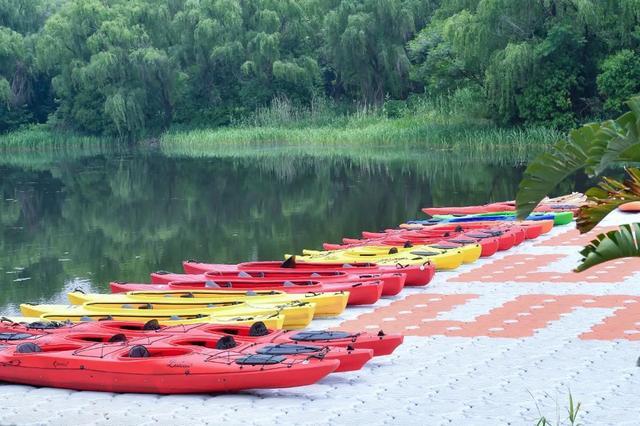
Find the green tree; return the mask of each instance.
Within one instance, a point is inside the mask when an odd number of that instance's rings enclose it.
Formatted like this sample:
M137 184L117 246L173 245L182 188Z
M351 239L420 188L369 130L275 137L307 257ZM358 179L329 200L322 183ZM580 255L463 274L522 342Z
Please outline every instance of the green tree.
M38 32L44 23L46 16L57 4L43 0L1 0L0 5L0 133L14 129L32 121L44 121L52 107L49 78L41 73L36 65L37 58L34 53L34 45Z
M603 60L611 49L638 45L640 1L634 0L601 1L589 0L461 0L443 2L435 12L432 20L418 35L411 44L415 72L413 76L431 93L440 93L467 86L478 86L485 94L485 98L495 120L508 125L523 122L548 124L558 127L571 127L577 119L600 113L596 80L598 64Z
M623 109L624 102L629 98L640 93L640 54L630 49L624 49L606 58L601 67L601 72L597 78L597 83L599 92L605 99L604 106L606 111L619 114Z
M309 107L318 97L331 96L346 110L354 103L380 104L387 99L400 102L414 94L439 97L474 93L471 110L484 111L496 122L505 125L536 124L564 128L589 117L618 113L624 99L638 92L640 37L640 0L158 0L0 0L0 131L10 130L28 123L49 121L53 125L90 134L118 135L132 140L155 135L175 124L202 126L226 125L278 100Z
M410 64L405 45L415 31L415 19L412 8L405 1L385 0L342 0L335 8L329 11L325 19L323 38L323 52L327 61L335 73L335 85L343 86L344 91L356 94L357 98L366 103L381 103L387 94L395 98L406 96L409 88L407 83L410 69Z

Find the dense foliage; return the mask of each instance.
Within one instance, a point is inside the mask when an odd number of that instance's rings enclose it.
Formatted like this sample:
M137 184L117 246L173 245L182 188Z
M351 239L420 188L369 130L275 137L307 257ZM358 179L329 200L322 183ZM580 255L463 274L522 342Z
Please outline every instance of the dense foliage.
M0 0L0 133L28 123L49 121L56 126L93 134L117 134L133 138L157 133L175 124L215 127L240 119L277 99L285 98L308 108L317 98L331 97L340 105L377 105L405 100L412 95L464 97L473 112L483 114L501 124L539 124L565 128L587 118L619 112L625 99L640 91L640 0L90 0Z
M625 102L630 110L614 120L590 123L571 131L566 140L561 140L555 144L551 150L540 155L529 164L519 185L519 190L516 198L519 218L526 217L541 200L546 195L571 174L582 169L593 177L600 175L611 166L619 166L640 162L640 95ZM597 187L593 187L586 191L588 202L580 207L576 220L578 230L582 233L591 231L620 206L627 203L640 201L640 168L627 168L629 178L623 181L604 176ZM599 235L580 252L583 257L575 271L581 272L601 263L625 257L640 257L640 247L638 243L640 223L621 226L618 230ZM617 221L635 220L631 214L626 217L616 217ZM614 61L625 60L626 54L620 54Z

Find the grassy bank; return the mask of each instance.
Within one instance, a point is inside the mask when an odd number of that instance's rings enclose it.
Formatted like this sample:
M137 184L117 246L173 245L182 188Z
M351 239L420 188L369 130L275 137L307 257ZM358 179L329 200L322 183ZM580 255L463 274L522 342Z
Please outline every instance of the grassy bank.
M562 136L560 132L542 127L516 128L500 128L488 120L474 117L473 113L465 110L464 106L450 101L424 101L388 106L376 109L360 108L350 113L339 113L335 106L322 101L303 109L295 108L285 100L277 100L268 108L260 109L250 117L234 123L228 127L212 129L171 130L160 137L162 149L167 152L178 152L197 155L227 145L289 145L328 148L344 146L375 147L411 147L470 150L477 152L507 149L523 153L538 151Z
M472 111L465 110L464 101L422 100L411 102L389 103L380 108L357 108L349 111L324 99L314 101L309 107L294 107L289 101L276 99L269 107L259 109L250 115L234 121L228 127L188 129L173 128L159 137L160 147L164 153L191 156L211 155L226 149L294 147L309 151L355 149L369 150L373 147L384 149L457 150L472 154L501 153L508 156L526 159L561 137L561 132L542 127L516 128L501 128ZM90 151L116 148L122 144L115 139L84 136L50 130L42 125L0 136L0 151L6 153L59 150Z
M120 152L126 149L122 144L113 139L79 135L71 133L52 130L44 125L39 125L6 134L0 134L0 165L9 165L32 168L46 168L53 164L85 157L90 157L103 154Z
M198 154L217 149L221 145L241 145L274 144L316 147L342 147L346 146L375 147L408 146L441 149L470 150L474 152L481 152L504 149L511 150L524 154L537 152L560 137L558 132L544 128L510 129L488 128L477 128L460 125L455 127L426 124L416 119L410 120L406 119L398 120L389 119L365 125L350 127L309 127L291 128L273 127L208 129L184 131L172 131L164 134L161 138L162 149L166 152L177 152Z
M119 143L112 139L80 135L74 133L52 130L45 125L37 125L13 132L5 134L0 134L0 149L9 151L35 151L58 150L69 148L78 149L94 149L109 146L114 146Z

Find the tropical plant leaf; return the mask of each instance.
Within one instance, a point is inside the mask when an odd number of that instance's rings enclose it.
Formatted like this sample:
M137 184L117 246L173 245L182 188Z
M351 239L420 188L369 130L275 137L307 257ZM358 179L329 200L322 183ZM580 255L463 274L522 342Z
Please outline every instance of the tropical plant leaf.
M640 247L639 243L640 233L640 224L635 223L630 225L623 225L617 230L598 235L593 241L580 252L583 257L575 271L580 272L584 271L596 265L609 261L621 258L630 257L640 257Z
M636 97L627 102L630 111L624 114L614 121L610 120L603 123L601 129L593 143L592 147L589 152L589 162L591 167L587 170L591 174L599 174L612 164L616 162L636 162L640 161L640 97Z
M640 162L640 97L635 97L626 103L631 110L615 120L610 120L599 123L590 123L570 132L568 139L558 142L551 151L538 156L526 169L516 197L518 218L523 219L536 207L539 202L563 180L576 171L584 168L588 174L593 175L599 174L612 164L619 162Z
M588 154L591 144L601 125L593 123L572 131L567 139L559 141L550 151L539 156L528 166L520 183L518 193L516 198L518 218L522 219L527 217L546 195L568 176L587 165Z
M586 193L588 200L588 204L580 208L576 219L577 227L581 233L589 232L612 211L622 204L633 201L640 201L640 170L635 168L630 168L626 170L630 177L622 183L614 179L604 177L601 183L597 187L589 189Z

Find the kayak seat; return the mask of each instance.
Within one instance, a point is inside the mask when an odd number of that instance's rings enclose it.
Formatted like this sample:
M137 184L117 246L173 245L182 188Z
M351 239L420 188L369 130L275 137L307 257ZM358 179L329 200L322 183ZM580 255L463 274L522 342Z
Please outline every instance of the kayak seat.
M126 342L127 340L126 335L122 333L118 333L109 338L108 341L109 343L113 343Z
M148 321L143 325L142 330L147 331L155 331L160 329L161 328L159 323L157 319L153 319Z
M26 343L23 343L17 346L16 349L16 353L33 353L42 352L42 350L40 346L34 343L30 342Z
M280 266L282 268L295 268L295 256L291 256L285 260Z
M147 348L143 345L135 345L129 350L128 355L131 358L146 358L150 357L150 354Z
M260 321L251 325L250 329L249 330L249 336L253 337L257 337L264 336L269 334L269 332L265 324L261 321Z
M231 335L221 337L217 342L216 345L216 349L221 350L225 350L234 348L238 345L237 344L235 340Z

